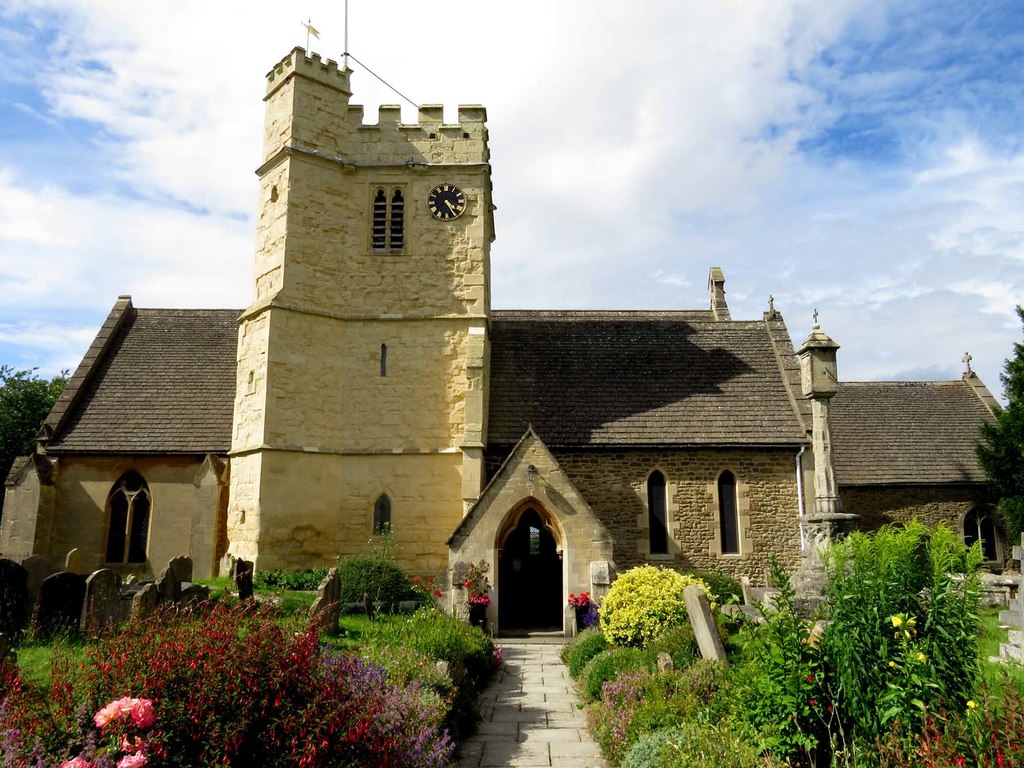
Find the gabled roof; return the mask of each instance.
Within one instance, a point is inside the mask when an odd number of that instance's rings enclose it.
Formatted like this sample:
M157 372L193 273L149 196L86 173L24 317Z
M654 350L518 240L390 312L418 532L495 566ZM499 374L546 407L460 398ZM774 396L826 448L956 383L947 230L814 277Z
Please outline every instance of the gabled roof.
M782 320L744 322L715 320L710 312L493 311L491 325L491 381L489 397L488 442L493 445L513 445L531 423L551 447L613 447L727 445L795 445L806 438L785 382L787 375L773 345L772 324Z
M936 382L840 382L837 395L831 401L830 416L836 478L840 485L963 483L984 483L985 477L973 449L981 421L994 419L991 412L971 383L959 380Z
M125 296L117 304L48 420L45 428L51 433L46 446L47 453L226 453L230 446L236 370L237 320L241 310L135 309Z

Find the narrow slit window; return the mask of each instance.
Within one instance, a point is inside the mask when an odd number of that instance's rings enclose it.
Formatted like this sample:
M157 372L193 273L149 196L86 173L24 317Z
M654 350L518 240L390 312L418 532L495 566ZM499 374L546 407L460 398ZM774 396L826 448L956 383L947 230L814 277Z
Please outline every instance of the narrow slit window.
M664 475L660 471L655 471L649 477L647 483L650 554L668 554L668 536L667 513L666 484Z
M394 189L389 193L384 187L375 189L372 206L371 245L372 250L380 252L398 252L404 248L404 195L400 189Z
M719 476L718 483L719 509L719 518L722 554L739 554L740 550L739 535L739 524L737 512L736 485L736 478L730 471L725 471Z
M392 524L391 514L392 516L391 502L389 498L386 494L382 494L376 501L374 507L373 532L376 535L382 535L390 532Z
M114 485L108 497L107 507L109 512L105 562L113 564L144 564L147 559L148 540L151 518L151 498L147 483L138 472L128 471Z
M387 377L387 361L388 349L386 344L381 344L380 351L380 377Z

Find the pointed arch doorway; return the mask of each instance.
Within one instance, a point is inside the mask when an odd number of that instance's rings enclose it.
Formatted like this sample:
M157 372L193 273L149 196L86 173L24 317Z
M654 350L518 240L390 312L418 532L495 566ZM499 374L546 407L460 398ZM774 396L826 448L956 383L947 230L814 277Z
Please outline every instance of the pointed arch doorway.
M499 625L502 632L510 630L540 630L561 629L563 610L563 573L561 533L556 524L538 505L531 504L509 515L499 535L498 595Z

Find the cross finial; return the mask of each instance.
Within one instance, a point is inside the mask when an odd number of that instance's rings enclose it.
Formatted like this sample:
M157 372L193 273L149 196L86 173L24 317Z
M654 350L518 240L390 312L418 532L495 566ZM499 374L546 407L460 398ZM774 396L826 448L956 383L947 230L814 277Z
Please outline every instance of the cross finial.
M769 308L769 313L774 313L774 296L770 294L768 298Z
M969 352L965 352L962 358L962 361L965 365L964 377L971 376L973 372L971 365L972 357Z
M818 325L819 310L816 307L813 312L813 321L814 325Z

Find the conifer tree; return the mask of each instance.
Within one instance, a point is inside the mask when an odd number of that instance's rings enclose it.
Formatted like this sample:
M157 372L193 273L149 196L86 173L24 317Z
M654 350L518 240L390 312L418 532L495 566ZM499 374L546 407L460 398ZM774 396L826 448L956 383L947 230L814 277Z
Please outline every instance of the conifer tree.
M995 421L982 423L980 439L976 445L977 455L991 485L1001 498L1000 506L1003 516L1008 538L1011 543L1019 542L1021 533L1024 528L1024 343L1016 342L1013 356L1006 360L1001 379L1008 404L1006 408L996 414ZM1018 306L1015 310L1024 324L1024 307Z

